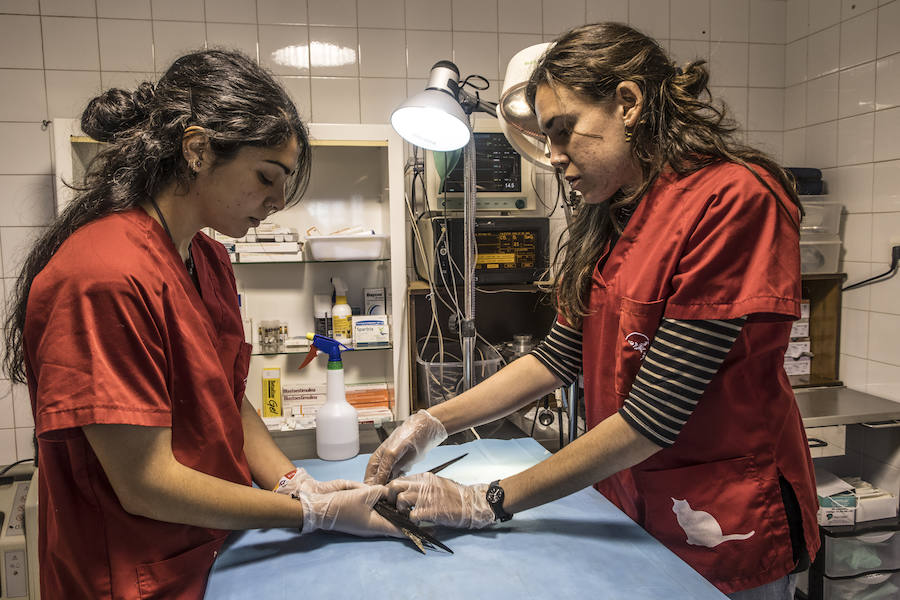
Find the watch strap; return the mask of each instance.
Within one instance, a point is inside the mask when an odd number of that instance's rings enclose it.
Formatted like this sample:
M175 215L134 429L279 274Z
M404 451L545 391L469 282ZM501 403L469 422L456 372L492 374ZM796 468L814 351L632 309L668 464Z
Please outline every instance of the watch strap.
M486 499L494 514L496 520L503 522L508 521L514 516L503 509L503 503L505 495L503 489L499 484L500 480L496 480L488 486L486 493Z

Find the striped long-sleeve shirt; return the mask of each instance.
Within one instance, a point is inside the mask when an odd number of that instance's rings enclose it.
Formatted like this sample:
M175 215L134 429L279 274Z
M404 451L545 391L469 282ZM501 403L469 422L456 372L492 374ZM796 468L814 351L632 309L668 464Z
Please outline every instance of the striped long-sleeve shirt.
M665 447L672 445L685 424L740 333L746 317L727 320L686 320L666 319L662 322L638 372L628 397L619 413L632 427L656 444ZM582 365L582 332L556 321L545 339L531 354L566 384L574 381Z

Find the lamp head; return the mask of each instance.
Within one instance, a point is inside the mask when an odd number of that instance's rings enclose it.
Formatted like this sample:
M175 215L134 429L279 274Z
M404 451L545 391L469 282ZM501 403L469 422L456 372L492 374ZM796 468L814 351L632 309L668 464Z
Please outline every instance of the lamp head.
M536 64L552 43L542 43L525 48L512 57L508 65L497 110L497 116L501 129L512 146L525 158L534 164L548 170L553 170L546 153L546 140L540 129L537 118L529 106L525 96L526 87Z
M439 61L432 68L425 90L409 98L391 114L391 124L399 135L411 143L432 151L449 151L464 147L469 141L471 132L467 117L458 100L459 92L459 69L450 61Z

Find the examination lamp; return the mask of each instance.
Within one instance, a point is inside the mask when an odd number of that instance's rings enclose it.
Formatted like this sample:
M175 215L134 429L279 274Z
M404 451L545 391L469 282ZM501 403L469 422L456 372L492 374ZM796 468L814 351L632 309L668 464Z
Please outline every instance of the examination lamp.
M459 69L451 61L439 61L432 67L425 90L411 97L391 114L391 124L400 136L414 145L433 151L451 151L464 147L464 263L463 267L464 293L464 313L460 325L463 355L463 390L471 389L473 382L473 362L475 335L474 316L475 244L475 146L468 115L476 111L485 112L496 118L495 105L482 101L478 96L467 93L460 83Z
M451 151L461 148L467 144L471 135L467 116L459 102L459 71L454 63L447 61L440 61L433 66L425 90L411 97L391 114L391 126L406 140L420 147L434 151Z

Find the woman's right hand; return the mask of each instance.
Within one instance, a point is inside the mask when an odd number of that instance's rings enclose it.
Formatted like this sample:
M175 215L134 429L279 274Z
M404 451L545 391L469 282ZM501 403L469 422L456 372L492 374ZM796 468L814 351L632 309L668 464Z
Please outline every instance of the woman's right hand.
M380 499L386 496L388 489L384 486L364 486L354 489L348 489L326 493L300 492L297 498L303 505L303 521L300 533L305 534L318 530L337 531L359 536L380 536L403 537L403 533L399 529L376 512L373 507Z
M383 485L421 459L429 451L445 440L448 435L446 429L440 421L425 410L420 410L405 420L376 450L372 455L367 466L364 480L365 484Z

